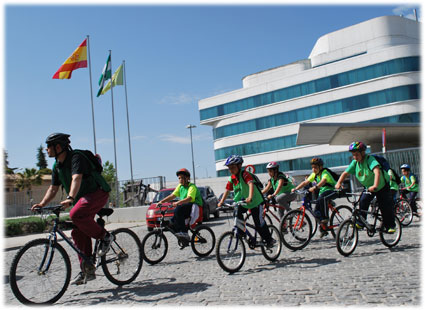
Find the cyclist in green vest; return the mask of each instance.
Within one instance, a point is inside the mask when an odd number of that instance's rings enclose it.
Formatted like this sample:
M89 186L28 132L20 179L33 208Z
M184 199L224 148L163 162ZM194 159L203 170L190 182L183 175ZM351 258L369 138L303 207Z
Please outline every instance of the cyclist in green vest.
M197 213L195 209L192 214L193 208L198 208L198 217L191 220L201 221L202 218L202 212L203 200L200 192L196 185L190 182L190 173L187 169L183 168L175 172L179 180L179 184L171 194L160 201L158 205L171 201L177 197L181 200L173 203L175 208L174 215L171 222L174 227L176 237L183 238L183 239L190 240L187 227L185 223L186 219Z
M378 206L382 214L383 220L383 225L382 230L387 233L395 233L395 221L394 202L391 196L390 190L388 173L384 170L382 168L378 161L373 156L366 154L366 145L362 142L354 142L349 145L349 150L352 154L353 160L346 170L341 175L335 187L338 190L341 186L343 181L349 174L353 174L368 191L368 193L364 192L360 198L360 208L362 211L362 215L366 220L367 216L367 211L371 202L376 195L377 198ZM359 222L355 225L360 229L364 228L363 224Z
M272 238L269 230L263 218L263 204L264 200L260 190L255 184L253 176L248 172L242 169L243 158L238 155L230 155L227 159L225 164L228 168L231 174L222 198L218 204L218 207L221 207L230 192L234 190L234 201L237 202L245 199L246 204L247 205L237 209L238 227L243 227L243 214L250 210L253 218L256 229L259 233L262 239L266 242L266 246L270 248L276 244L276 240Z
M42 208L55 198L61 184L69 196L61 202L64 210L72 206L70 213L70 217L73 223L77 227L72 230L71 235L76 246L89 258L92 254L92 238L101 240L98 255L102 257L109 249L114 237L103 228L100 227L94 220L95 215L104 207L108 200L109 196L110 188L100 173L95 170L94 165L83 153L76 150L72 150L69 139L70 135L61 133L53 133L46 138L48 156L56 159L52 171L52 182L41 202L32 206L32 210ZM95 279L94 266L83 266L83 259L79 257L81 272L71 284L77 285L84 284L88 281Z
M416 196L418 195L419 189L419 185L418 185L416 176L410 172L410 165L406 164L404 164L400 166L403 176L400 178L405 187L401 189L402 193L406 195L408 199L408 201L412 209L413 215L419 217L416 202Z
M336 181L332 175L329 171L329 169L324 167L324 163L322 159L318 157L314 157L310 162L312 172L306 180L302 182L295 188L291 191L294 191L306 186L310 183L315 182L315 185L308 189L312 193L318 191L318 197L314 213L319 218L320 224L319 228L320 232L320 238L322 238L328 234L327 229L327 225L329 217L326 199L332 199L336 198L337 194L335 193L334 188Z
M286 208L287 212L290 208L290 202L296 199L296 194L291 191L295 186L290 179L286 177L283 173L279 171L279 165L275 162L270 162L266 167L267 170L270 177L266 187L262 191L263 195L269 192L270 189L273 189L273 193L267 196L268 199L276 199L277 204L285 208L285 209L278 209L279 214L282 219L284 214Z

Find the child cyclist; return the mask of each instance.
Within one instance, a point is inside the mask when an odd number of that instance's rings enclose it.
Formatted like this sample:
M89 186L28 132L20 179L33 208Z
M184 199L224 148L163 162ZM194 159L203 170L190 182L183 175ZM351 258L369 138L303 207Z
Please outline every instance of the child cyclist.
M227 159L225 164L228 168L231 174L222 198L218 204L220 208L230 192L234 190L234 201L237 202L243 200L244 198L247 205L237 209L237 214L238 222L242 222L244 213L250 210L254 221L255 227L268 248L273 247L276 242L271 236L270 232L262 216L263 210L263 197L259 189L254 183L254 177L248 172L242 170L243 157L236 155L230 155Z
M293 191L297 190L307 185L311 182L316 182L316 185L310 188L309 191L313 193L318 190L319 194L315 210L315 213L319 219L320 223L320 237L322 238L328 234L327 229L327 225L329 216L327 211L327 203L326 199L331 199L336 198L337 194L335 193L334 188L336 181L332 175L327 168L324 168L324 163L322 159L317 157L318 158L313 158L310 162L312 168L312 172L308 178L292 190Z
M401 189L403 195L407 195L408 201L412 209L413 215L419 217L416 202L416 197L419 191L419 185L418 185L416 177L410 171L410 167L408 164L404 164L400 166L403 176L400 178L405 187Z
M270 177L266 187L262 191L263 195L269 192L272 187L273 193L267 196L269 200L275 198L277 204L285 208L285 209L278 209L279 214L282 219L285 210L289 210L289 203L296 199L296 194L290 191L295 187L290 179L287 178L283 173L279 171L279 165L275 162L270 162L266 167L267 170Z
M377 197L378 205L382 214L383 220L383 231L387 233L395 233L395 226L394 203L390 192L389 179L388 174L381 167L378 161L372 156L366 154L366 145L361 142L354 142L349 145L349 150L352 154L353 160L346 170L341 175L335 187L336 189L340 188L343 181L350 174L354 174L359 181L372 194L363 193L360 199L360 209L364 212L368 210L370 203L375 196ZM356 223L356 226L361 229L365 226L361 223ZM366 220L367 213L363 213L363 216Z

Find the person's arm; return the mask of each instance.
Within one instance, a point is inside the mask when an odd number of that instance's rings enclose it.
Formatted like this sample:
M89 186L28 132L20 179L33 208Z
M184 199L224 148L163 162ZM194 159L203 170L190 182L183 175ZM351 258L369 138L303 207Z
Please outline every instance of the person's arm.
M416 184L416 180L414 176L410 176L409 178L411 182L410 186L407 187L407 189L410 189L412 187Z
M45 195L40 203L36 204L34 204L31 208L32 212L33 211L36 209L41 208L47 205L56 195L58 191L59 187L58 185L50 185L45 194Z
M323 177L320 182L316 185L310 188L309 190L310 192L314 192L317 189L321 189L319 188L326 184L326 180L327 181L325 177Z
M283 185L284 181L283 179L280 179L277 187L275 191L272 195L275 196L277 196L281 189Z
M160 201L159 200L158 204L162 204L170 201L176 198L177 197L173 194L170 194L170 195L166 197Z
M373 186L372 186L367 189L371 192L375 192L379 184L380 174L381 176L380 169L378 166L375 166L373 170L374 176L374 182Z
M80 189L83 176L83 174L73 174L69 193L67 194L72 197L74 198L72 199L70 198L63 201L60 203L64 206L63 209L66 209L71 206L71 204L75 202L74 200Z
M307 179L307 180L304 181L299 184L294 188L291 190L293 192L300 189L300 188L304 187L309 183L311 182Z
M336 184L334 187L336 188L334 189L340 189L342 185L342 183L349 174L347 171L344 171L341 175Z
M269 180L266 187L263 189L261 193L264 195L265 194L269 191L272 185L271 186L271 181Z
M248 205L251 201L252 202L254 191L254 181L250 181L248 184L249 188L249 194L247 200L246 198L246 203L248 203Z
M224 202L228 196L230 192L230 190L226 189L219 203L218 202L218 207L221 207L224 203Z

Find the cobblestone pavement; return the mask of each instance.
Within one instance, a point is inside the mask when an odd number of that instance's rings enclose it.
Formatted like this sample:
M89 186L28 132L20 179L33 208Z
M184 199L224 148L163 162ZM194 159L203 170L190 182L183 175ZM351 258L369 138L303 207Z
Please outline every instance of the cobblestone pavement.
M122 287L115 286L105 278L101 269L97 270L97 279L81 286L71 286L57 304L70 306L109 305L140 305L144 306L167 305L203 306L208 305L266 305L275 304L287 306L351 305L416 306L421 304L420 254L421 250L420 230L420 222L415 218L413 223L404 229L400 243L392 250L385 247L376 236L369 238L365 232L360 232L359 245L354 253L348 258L341 256L337 251L334 240L330 235L320 240L317 235L304 250L293 252L284 247L277 262L269 262L262 256L261 251L248 250L245 264L239 272L229 275L220 268L215 257L215 251L208 257L201 259L194 254L190 247L179 250L175 237L166 232L170 247L165 260L157 265L152 266L144 262L141 273L135 281L129 285ZM8 272L11 260L17 251L16 250L4 252L4 301L6 305L19 305L8 284ZM208 224L214 230L217 239L225 231L231 229L233 220L224 214L218 219L212 219ZM68 245L64 245L72 260L72 278L78 274L78 269L76 256ZM147 231L145 226L132 228L142 240Z

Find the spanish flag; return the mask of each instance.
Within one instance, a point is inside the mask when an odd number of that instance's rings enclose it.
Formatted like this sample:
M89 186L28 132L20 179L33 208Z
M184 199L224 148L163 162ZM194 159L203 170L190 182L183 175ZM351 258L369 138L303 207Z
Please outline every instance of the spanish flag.
M72 71L81 68L87 67L87 39L85 39L80 45L72 54L62 65L56 73L54 74L53 79L70 79L71 77Z

